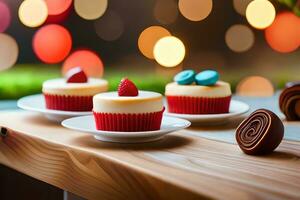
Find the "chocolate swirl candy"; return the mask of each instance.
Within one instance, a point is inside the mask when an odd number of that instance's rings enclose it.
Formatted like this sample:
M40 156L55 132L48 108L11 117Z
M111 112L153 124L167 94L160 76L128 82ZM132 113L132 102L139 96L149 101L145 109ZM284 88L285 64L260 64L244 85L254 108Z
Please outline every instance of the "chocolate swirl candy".
M271 111L264 109L259 109L254 112L239 125L236 131L236 139L239 146L244 153L254 155L262 154L266 154L271 152L279 145L282 140L284 132L284 128L283 124L277 115Z
M286 87L282 92L279 98L279 105L281 110L285 115L287 120L292 121L299 121L300 119L300 82L290 82L286 84Z

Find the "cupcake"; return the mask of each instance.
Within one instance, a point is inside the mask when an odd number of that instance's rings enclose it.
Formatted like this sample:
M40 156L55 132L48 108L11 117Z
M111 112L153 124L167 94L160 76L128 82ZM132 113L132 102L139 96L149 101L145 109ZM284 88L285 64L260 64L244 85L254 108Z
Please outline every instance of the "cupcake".
M189 114L213 114L228 113L231 99L231 93L230 84L226 82L219 80L219 74L215 71L211 70L207 70L203 71L196 75L196 73L192 70L186 70L181 72L174 77L174 82L167 84L165 90L165 94L168 106L168 110L170 113Z
M118 91L102 93L95 95L93 99L93 112L97 129L107 131L122 131L126 132L141 131L150 131L159 130L161 125L162 117L164 109L163 104L163 99L161 94L155 92L147 91L139 91L133 82L126 78L121 80L120 85L119 83Z
M84 72L79 66L68 71L65 78L54 79L48 80L43 83L42 90L44 96L47 109L69 111L92 111L93 104L92 101L93 96L98 93L107 91L108 87L108 83L106 80L93 78L88 78Z

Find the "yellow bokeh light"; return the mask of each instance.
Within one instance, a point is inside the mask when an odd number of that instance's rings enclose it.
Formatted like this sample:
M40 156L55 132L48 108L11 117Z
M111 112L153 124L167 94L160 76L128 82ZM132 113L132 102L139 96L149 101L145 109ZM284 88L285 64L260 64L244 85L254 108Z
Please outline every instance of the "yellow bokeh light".
M271 25L274 20L276 15L276 11L275 8L271 2L267 0L254 0L248 4L246 11L246 16L247 20L251 26L258 29L262 29L266 28Z
M43 24L46 20L48 16L48 11L46 2L42 0L26 0L22 2L19 8L18 13L20 21L26 26L31 27L37 27Z
M138 47L142 54L148 58L150 59L154 59L153 50L154 46L159 39L166 36L171 36L170 32L166 29L160 26L151 26L147 28L140 34L140 35L138 39Z
M244 52L248 50L253 46L255 38L253 31L248 27L244 25L238 24L231 26L226 32L225 37L225 41L227 45L232 51L239 52Z
M77 14L81 17L87 20L94 20L102 16L105 12L108 6L108 0L74 0L74 7Z
M0 33L0 71L3 70L7 69L13 66L16 62L18 57L19 51L19 49L17 43L14 38L11 37L11 36L4 33Z
M241 96L252 96L261 97L272 96L274 93L274 88L270 80L260 76L249 76L240 81L236 89L236 93Z
M180 64L183 60L185 56L185 47L182 41L179 39L173 36L167 36L158 40L154 47L153 51L155 60L161 65L165 67L174 67Z
M178 5L180 13L186 18L192 21L200 21L204 19L210 14L212 10L213 4L212 0L179 0Z

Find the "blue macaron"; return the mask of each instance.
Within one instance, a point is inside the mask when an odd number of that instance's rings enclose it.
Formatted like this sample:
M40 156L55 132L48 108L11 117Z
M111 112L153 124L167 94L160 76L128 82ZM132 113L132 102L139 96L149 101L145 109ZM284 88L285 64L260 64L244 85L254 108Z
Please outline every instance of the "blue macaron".
M204 71L203 71L199 73L195 76L195 81L197 85L209 86L212 85L217 84L215 83L219 80L219 76L218 72L217 72L213 70L206 70Z
M181 72L176 75L175 74L174 81L176 82L180 85L187 85L192 84L195 80L195 76L196 74L194 70L185 70Z

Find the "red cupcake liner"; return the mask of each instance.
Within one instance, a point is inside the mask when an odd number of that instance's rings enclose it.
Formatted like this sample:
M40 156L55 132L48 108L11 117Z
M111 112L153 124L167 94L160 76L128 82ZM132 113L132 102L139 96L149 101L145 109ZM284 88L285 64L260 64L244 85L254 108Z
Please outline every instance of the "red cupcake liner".
M174 96L166 96L168 105L168 110L170 113L189 114L213 114L228 113L231 99L231 96L223 97L210 98L200 97L175 96Z
M158 130L160 129L164 108L162 111L149 113L128 114L114 113L105 113L93 112L96 125L97 130L110 131L122 131L126 132L147 131L153 131Z
M93 105L93 100L92 102L93 96L82 96L62 95L44 94L45 100L47 109L57 110L70 111L92 111Z

